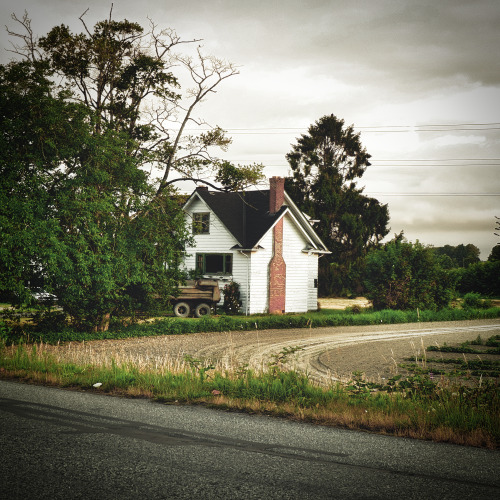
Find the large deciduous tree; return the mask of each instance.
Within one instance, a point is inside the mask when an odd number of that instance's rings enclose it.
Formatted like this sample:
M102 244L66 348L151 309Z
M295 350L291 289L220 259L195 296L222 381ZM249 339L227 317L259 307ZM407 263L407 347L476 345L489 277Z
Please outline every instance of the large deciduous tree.
M295 200L299 200L299 207L313 219L318 220L316 229L332 254L320 259L320 294L325 295L359 292L361 288L360 264L368 249L378 244L382 238L388 234L389 215L387 206L379 203L376 199L365 196L357 184L369 165L370 156L362 145L359 135L355 133L352 126L345 126L344 121L333 115L329 115L321 118L308 128L308 134L303 134L292 147L291 152L286 156L294 176L286 181L286 188Z
M0 67L0 173L2 180L0 191L0 288L23 294L25 284L34 268L44 274L47 289L55 294L76 325L84 328L107 329L110 315L126 312L156 295L166 298L174 291L181 276L178 267L188 237L179 205L173 198L175 182L185 179L208 183L222 189L240 189L261 179L261 165L238 167L214 156L214 147L225 151L230 142L220 127L212 127L193 116L198 104L212 93L221 82L238 73L232 64L204 55L195 40L194 56L178 55L178 48L190 46L171 30L158 31L153 23L146 31L137 23L107 19L89 29L82 16L83 32L74 34L65 26L54 27L46 36L36 39L26 14L22 19L14 18L23 28L22 33L9 31L19 42L13 50L22 59ZM179 82L185 77L173 73L183 69L192 81L185 92Z

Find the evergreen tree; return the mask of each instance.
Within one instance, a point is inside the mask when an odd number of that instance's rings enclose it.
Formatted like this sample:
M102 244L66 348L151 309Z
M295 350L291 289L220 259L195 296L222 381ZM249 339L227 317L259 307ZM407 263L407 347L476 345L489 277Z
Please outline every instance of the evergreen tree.
M488 258L488 261L500 261L500 244L496 244L492 249Z
M319 221L315 227L318 233L332 254L320 259L320 283L319 293L323 295L357 293L361 292L361 270L363 258L370 248L377 245L389 231L388 225L389 217L387 205L380 204L376 199L365 196L362 188L358 188L356 183L370 165L370 156L362 145L358 134L354 132L353 126L345 126L343 121L332 114L321 118L308 128L308 133L301 136L286 157L293 173L293 178L286 180L286 189L302 210L314 219Z

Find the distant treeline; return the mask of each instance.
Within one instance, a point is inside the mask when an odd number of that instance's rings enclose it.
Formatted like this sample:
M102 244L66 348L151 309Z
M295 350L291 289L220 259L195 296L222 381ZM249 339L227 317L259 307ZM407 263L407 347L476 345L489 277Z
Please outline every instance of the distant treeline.
M448 268L448 269L460 267L465 268L477 263L480 262L480 252L479 248L472 244L461 244L457 246L446 245L441 247L434 247L434 251L436 255L441 256L441 264L443 268Z

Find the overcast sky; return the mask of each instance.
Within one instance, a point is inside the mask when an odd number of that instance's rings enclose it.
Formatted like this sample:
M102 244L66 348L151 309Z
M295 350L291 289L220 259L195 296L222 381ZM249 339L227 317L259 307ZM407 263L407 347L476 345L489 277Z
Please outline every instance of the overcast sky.
M372 165L359 182L367 194L389 204L391 235L404 230L407 239L437 246L473 243L480 248L483 261L500 238L494 235L495 215L500 217L500 0L307 0L211 0L114 0L113 19L128 19L146 26L149 16L161 27L173 27L183 39L202 38L205 52L228 60L239 66L240 74L226 81L204 106L203 117L227 130L234 140L225 158L237 163L263 162L268 176L289 174L285 156L298 136L320 117L332 113L355 127L372 158ZM12 27L11 13L21 16L26 8L36 33L43 34L61 22L80 32L79 16L90 6L86 18L88 25L108 17L111 3L92 0L4 0L0 7L2 22ZM0 38L3 49L9 46L4 32ZM10 56L3 50L0 58L4 63Z

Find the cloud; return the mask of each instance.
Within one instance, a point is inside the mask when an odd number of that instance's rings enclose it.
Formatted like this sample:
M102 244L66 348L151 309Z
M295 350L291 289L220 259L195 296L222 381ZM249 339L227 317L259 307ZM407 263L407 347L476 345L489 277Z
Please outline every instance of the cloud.
M463 123L500 123L500 73L498 69L498 48L500 44L500 5L498 0L359 0L289 0L217 1L185 0L178 2L159 0L118 0L113 7L115 20L125 18L146 25L148 15L160 28L173 27L185 39L202 38L206 52L228 59L240 66L241 74L227 81L204 105L199 114L211 123L226 127L254 129L233 134L234 142L227 156L229 160L242 163L257 161L269 164L266 174L286 175L288 169L284 157L297 137L321 116L332 113L361 130L361 140L373 157L373 164L360 182L368 191L384 193L500 193L500 137L495 125L484 126L482 130L454 130L444 127L423 131L422 125L451 125ZM393 233L404 229L409 238L437 244L481 243L484 257L495 243L493 228L494 215L500 216L497 197L402 197L379 195L378 200L389 204ZM86 18L89 25L108 17L111 3L104 4L99 0L47 0L42 4L37 0L25 0L22 6L13 0L6 0L0 7L1 18L10 26L9 15L15 11L20 17L25 7L32 17L35 33L43 34L56 24L67 23L76 31L82 29L78 17L90 6ZM396 132L388 126L405 125L404 131ZM2 33L0 43L7 48L7 37ZM286 131L269 130L281 127L294 129ZM379 129L361 129L378 125ZM3 62L9 58L4 51Z

